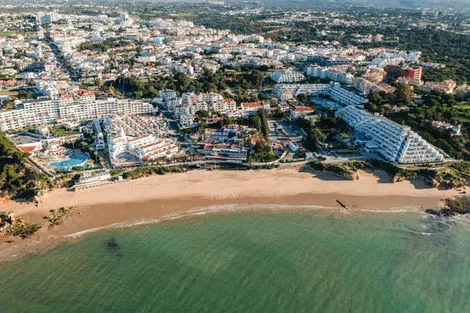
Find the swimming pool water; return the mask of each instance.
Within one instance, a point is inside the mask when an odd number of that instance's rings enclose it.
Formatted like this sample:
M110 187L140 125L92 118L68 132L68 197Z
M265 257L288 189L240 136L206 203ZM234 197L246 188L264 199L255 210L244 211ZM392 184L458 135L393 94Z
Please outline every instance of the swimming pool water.
M63 161L57 162L53 162L49 164L52 167L57 170L70 171L73 167L77 166L81 166L85 168L89 167L88 166L87 161L90 159L88 154L84 153L76 152L74 152L69 158Z

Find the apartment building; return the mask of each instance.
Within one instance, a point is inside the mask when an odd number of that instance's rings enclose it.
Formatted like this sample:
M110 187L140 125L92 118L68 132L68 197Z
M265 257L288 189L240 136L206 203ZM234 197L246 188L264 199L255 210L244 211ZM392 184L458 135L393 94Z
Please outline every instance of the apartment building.
M24 128L44 124L48 124L56 122L58 114L58 108L56 103L50 99L43 99L41 100L29 100L17 105L14 109L0 111L0 130L5 131Z
M325 89L329 88L329 84L277 84L273 89L274 95L281 101L287 101L293 99L301 94L310 95L314 95L325 90Z
M306 117L313 114L315 110L309 107L302 106L298 106L290 109L290 118L293 120Z
M67 94L59 96L58 100L59 114L60 117L63 122L76 122L93 119L99 116L98 112L97 107L95 96L93 92L85 90L79 90L74 94Z
M93 128L94 126L96 136L95 141L95 146L96 150L104 150L106 146L104 136L101 128L100 121L99 119L94 119L93 122Z
M80 90L73 94L65 94L53 99L49 98L36 100L28 100L17 105L14 109L8 110L0 111L0 130L5 131L59 122L78 122L90 120L112 114L151 114L155 112L153 106L149 103L138 100L109 98L104 100L96 100L94 94L88 91Z
M194 114L199 111L205 111L218 112L224 114L235 111L236 109L236 102L232 99L224 99L222 95L217 93L204 93L198 94L190 93L186 93L182 95L181 99L174 108L172 108L176 115L190 115Z
M421 163L429 163L440 162L444 160L444 156L439 150L429 143L416 133L408 126L401 125L381 116L371 114L354 106L348 106L336 112L336 116L344 120L355 132L357 138L356 142L361 143L367 151L376 151L388 161L396 163L406 164Z
M358 77L354 79L354 88L359 91L362 95L367 95L372 91L380 91L380 87L379 87L374 83L366 79L359 77Z
M338 82L346 84L351 84L353 81L353 75L349 73L346 73L346 71L333 68L327 68L319 66L311 66L306 69L307 76L312 77L331 80L335 82Z
M271 79L278 83L293 83L302 81L306 79L304 75L302 73L292 70L285 70L287 71L278 72L274 72L271 77Z
M259 110L264 109L269 110L270 108L270 102L268 101L259 101L257 102L242 102L241 105L241 109L242 113L246 116L256 114Z
M361 107L368 102L368 99L360 95L353 91L344 88L338 85L333 85L326 89L324 93L328 95L332 99L337 102L345 106L353 105Z
M237 139L239 137L244 133L248 133L248 127L235 124L230 124L232 125L227 125L221 128L206 128L204 132L204 138L206 142L215 143L220 143L228 141Z
M121 129L120 133L110 135L108 139L108 146L110 158L113 163L117 163L118 159L121 155L129 154L134 156L139 160L155 159L156 158L165 157L169 158L179 152L179 148L174 139L168 138L162 138L158 137L153 134L149 134L138 137L131 137L126 135L123 129Z
M384 69L388 76L392 78L396 78L403 77L420 81L422 77L422 68L421 66L415 67L399 66L393 65L388 65L384 67Z
M233 144L203 144L199 149L197 149L198 153L202 154L208 158L214 159L227 160L238 161L242 162L247 160L248 156L248 150L244 147L239 145Z

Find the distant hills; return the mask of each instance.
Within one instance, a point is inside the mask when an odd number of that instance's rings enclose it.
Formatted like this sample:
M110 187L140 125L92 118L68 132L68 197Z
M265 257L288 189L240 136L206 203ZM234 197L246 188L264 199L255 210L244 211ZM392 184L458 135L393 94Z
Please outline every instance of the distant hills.
M299 8L330 7L347 5L372 6L388 8L397 8L420 9L428 8L433 9L466 9L470 10L470 0L262 0L267 5L280 6L284 7Z

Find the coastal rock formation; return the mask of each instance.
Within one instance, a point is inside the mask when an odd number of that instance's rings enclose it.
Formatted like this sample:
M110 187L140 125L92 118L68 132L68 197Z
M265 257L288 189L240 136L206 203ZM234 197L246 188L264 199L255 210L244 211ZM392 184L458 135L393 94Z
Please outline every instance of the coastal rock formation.
M427 209L425 212L429 214L446 217L454 216L460 214L470 214L470 197L466 197L454 198L450 199L446 199L445 202L446 206L440 209Z

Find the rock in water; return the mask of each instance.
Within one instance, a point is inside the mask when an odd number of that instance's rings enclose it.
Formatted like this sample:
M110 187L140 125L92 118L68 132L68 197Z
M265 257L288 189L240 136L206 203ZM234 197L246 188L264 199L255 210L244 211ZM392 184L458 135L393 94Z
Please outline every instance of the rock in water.
M112 239L108 240L107 245L108 243L108 247L114 248L118 248L119 247L119 243L117 242L116 238L112 237L114 238L110 238Z

